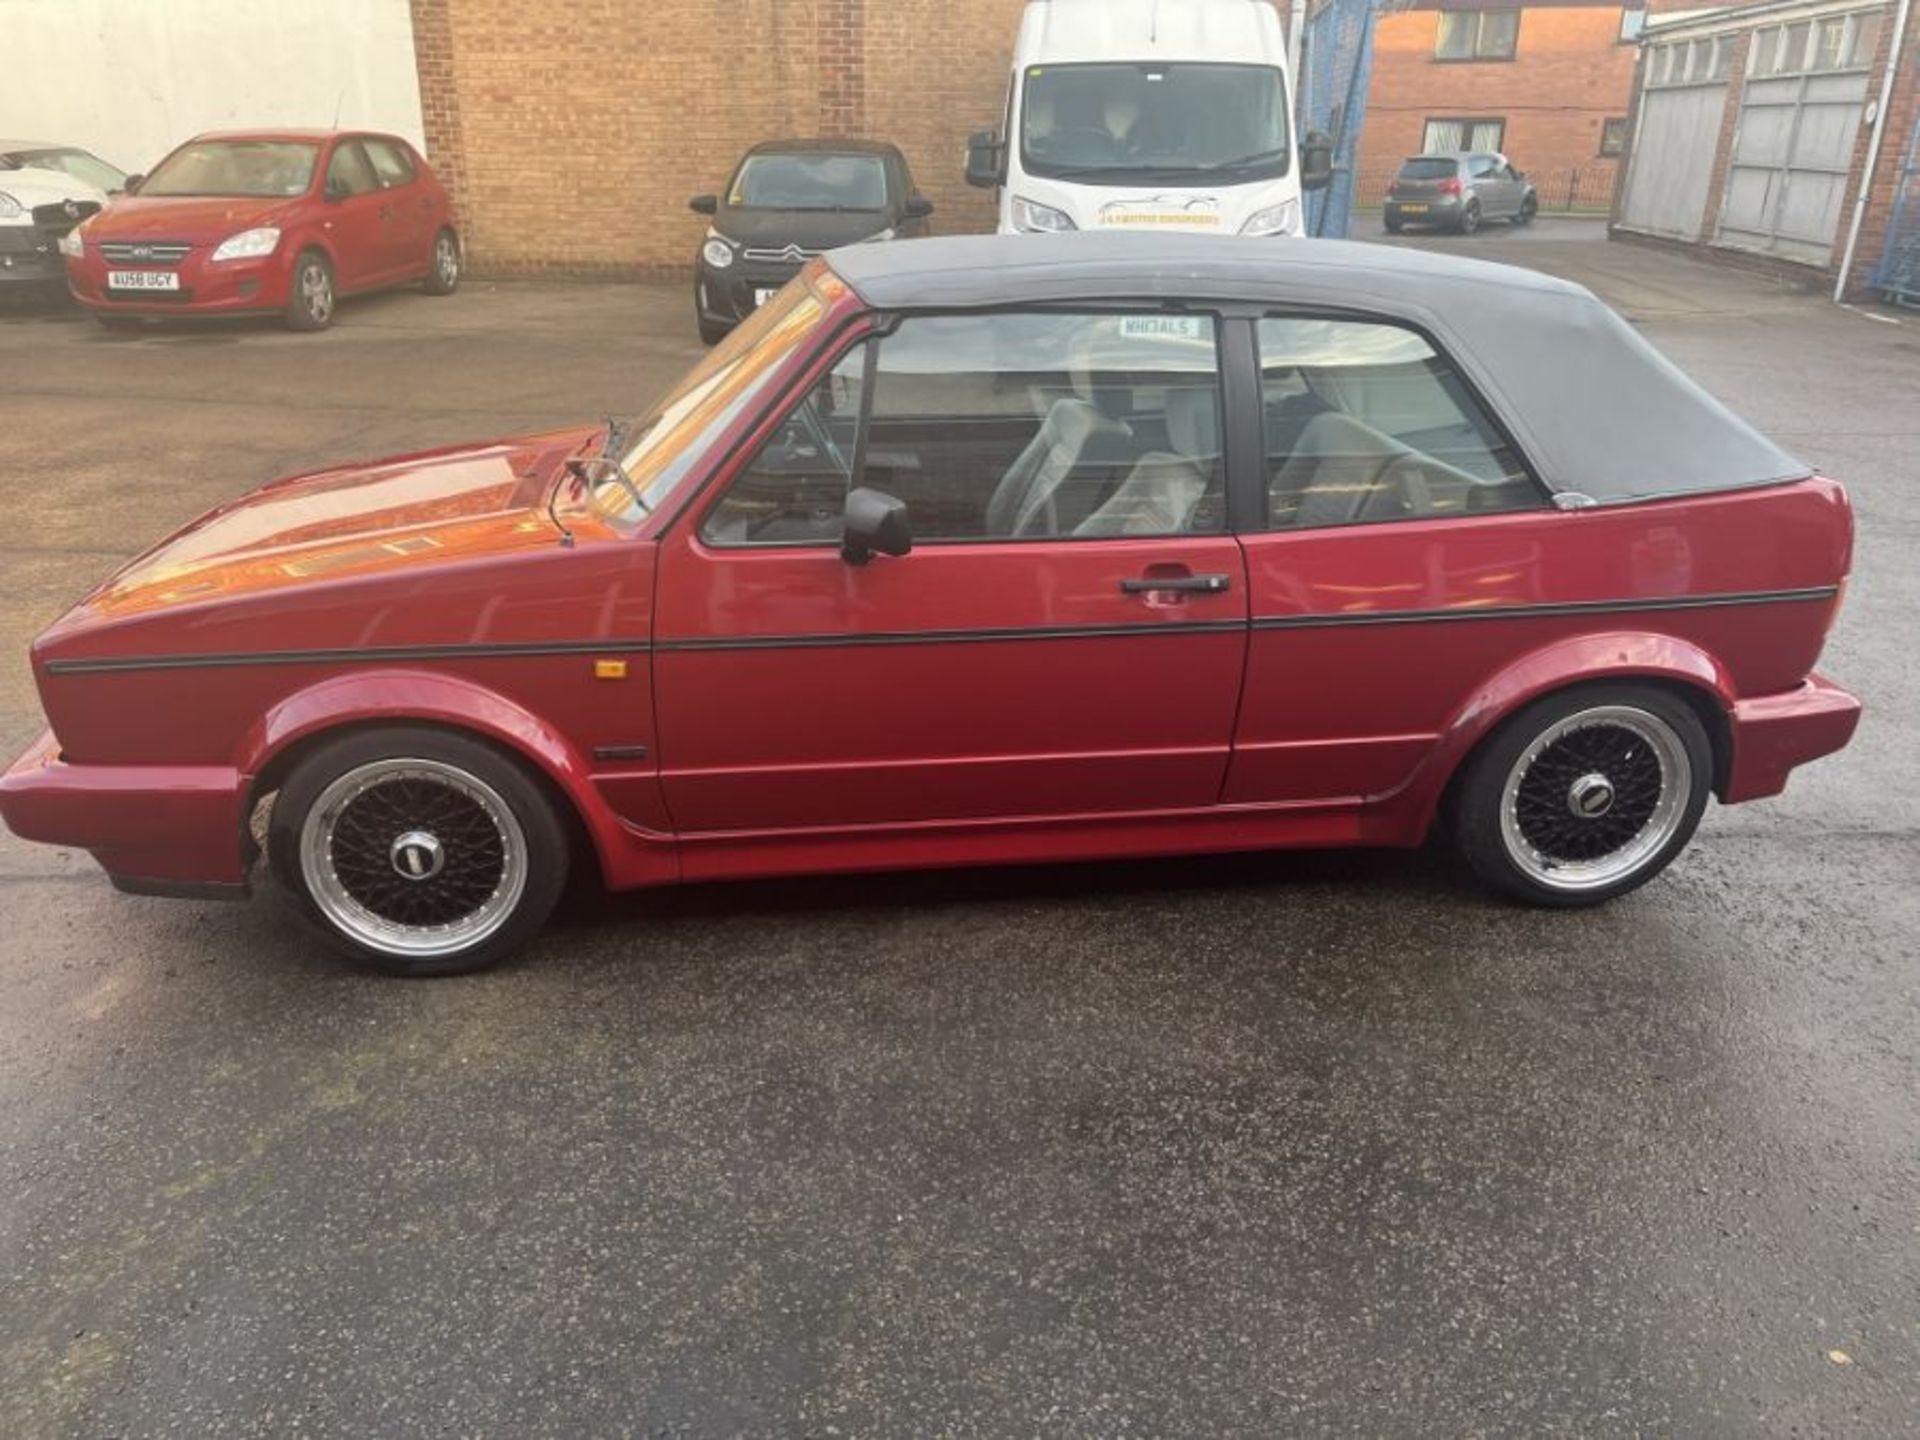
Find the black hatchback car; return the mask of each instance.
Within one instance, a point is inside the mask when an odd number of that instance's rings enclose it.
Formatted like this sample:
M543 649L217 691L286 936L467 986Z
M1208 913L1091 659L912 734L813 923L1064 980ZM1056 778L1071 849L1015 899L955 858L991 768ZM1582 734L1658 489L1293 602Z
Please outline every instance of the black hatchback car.
M690 208L713 218L696 260L695 303L700 332L705 342L715 343L788 282L815 254L847 244L925 236L934 205L916 191L904 155L884 141L836 140L767 141L746 152L723 193L694 196Z

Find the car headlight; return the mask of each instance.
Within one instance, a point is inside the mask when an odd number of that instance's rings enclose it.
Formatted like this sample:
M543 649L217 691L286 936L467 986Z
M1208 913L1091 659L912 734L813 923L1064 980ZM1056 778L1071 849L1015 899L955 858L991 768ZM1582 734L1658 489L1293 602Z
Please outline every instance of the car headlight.
M1077 227L1071 217L1062 210L1040 204L1016 195L1011 200L1011 220L1015 230L1027 233L1057 233L1075 231Z
M27 211L14 196L0 190L0 219L10 219L19 217Z
M84 231L88 222L83 222L68 230L57 242L57 248L60 254L66 257L76 259L84 258L85 250Z
M1260 210L1250 217L1243 226L1240 233L1245 235L1295 234L1298 224L1298 203L1290 199Z
M708 237L703 245L701 253L707 264L716 269L728 268L734 262L735 254L731 243L724 237L710 230Z
M861 243L871 243L889 241L897 238L897 230L890 226L864 238Z
M241 232L227 239L216 248L210 258L214 263L243 259L258 258L274 253L282 234L278 228L269 226Z

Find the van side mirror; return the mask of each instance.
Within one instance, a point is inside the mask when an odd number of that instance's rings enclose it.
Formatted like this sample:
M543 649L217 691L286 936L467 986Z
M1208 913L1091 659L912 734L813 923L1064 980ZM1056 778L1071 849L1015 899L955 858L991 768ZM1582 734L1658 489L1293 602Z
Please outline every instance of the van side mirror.
M1334 172L1332 139L1325 131L1309 130L1302 138L1300 149L1300 185L1303 190L1325 189L1332 181Z
M970 186L989 189L998 187L1004 180L1005 147L990 130L972 133L968 140L965 179Z
M925 218L934 213L934 203L925 196L916 194L907 200L903 209L904 218L917 219Z
M701 194L693 197L688 201L690 210L696 213L709 216L717 215L718 197L714 194Z
M911 551L912 545L905 502L875 489L860 487L849 491L845 502L841 554L846 563L857 566L865 565L875 553L902 557Z

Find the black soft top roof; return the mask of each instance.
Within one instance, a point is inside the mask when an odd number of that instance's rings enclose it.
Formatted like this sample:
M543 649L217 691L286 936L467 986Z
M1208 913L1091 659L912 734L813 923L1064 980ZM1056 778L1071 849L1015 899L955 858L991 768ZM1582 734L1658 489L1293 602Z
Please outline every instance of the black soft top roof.
M829 262L865 302L877 309L958 308L1074 301L1233 302L1358 313L1404 322L1430 333L1496 408L1550 491L1610 504L1803 479L1812 472L1695 384L1587 289L1537 272L1407 248L1342 241L1086 232L1053 236L969 236L850 247L833 252Z

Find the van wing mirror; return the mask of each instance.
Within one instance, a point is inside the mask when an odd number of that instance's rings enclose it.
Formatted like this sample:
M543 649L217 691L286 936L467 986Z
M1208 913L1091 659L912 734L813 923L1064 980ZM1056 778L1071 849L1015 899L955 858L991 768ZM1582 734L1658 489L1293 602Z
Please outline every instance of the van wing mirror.
M1325 131L1309 130L1302 138L1300 149L1300 185L1303 190L1325 189L1332 181L1334 172L1333 157L1333 140Z
M980 131L972 134L968 139L965 178L968 184L977 188L996 188L1004 182L1005 145L990 131Z
M876 554L903 556L910 552L912 545L905 502L876 489L859 487L849 491L845 502L841 554L848 565L865 565Z

